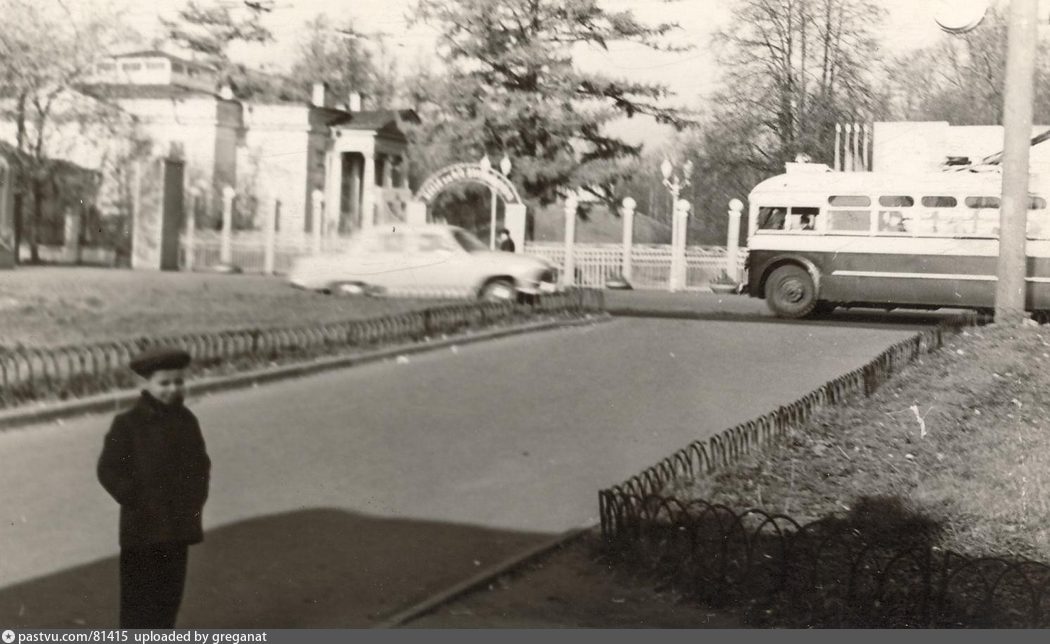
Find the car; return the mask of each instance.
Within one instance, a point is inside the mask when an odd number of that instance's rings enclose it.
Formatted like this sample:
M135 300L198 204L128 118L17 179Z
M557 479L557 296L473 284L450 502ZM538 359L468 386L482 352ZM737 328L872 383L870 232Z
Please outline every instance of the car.
M437 224L421 225L387 225L358 232L343 251L298 258L288 275L289 284L300 288L329 293L350 294L451 297L472 297L495 301L513 301L523 295L530 296L557 291L556 267L545 259L512 253L492 251L472 233L459 227Z

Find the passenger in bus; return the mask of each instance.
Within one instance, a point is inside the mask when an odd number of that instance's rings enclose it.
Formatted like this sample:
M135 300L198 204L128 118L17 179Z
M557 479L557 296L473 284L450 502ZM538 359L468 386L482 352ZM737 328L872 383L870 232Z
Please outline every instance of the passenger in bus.
M815 229L815 216L806 214L808 215L802 215L801 220L801 230L806 231L811 231Z
M887 232L907 232L907 227L900 212L896 211L882 212L882 223L881 230Z

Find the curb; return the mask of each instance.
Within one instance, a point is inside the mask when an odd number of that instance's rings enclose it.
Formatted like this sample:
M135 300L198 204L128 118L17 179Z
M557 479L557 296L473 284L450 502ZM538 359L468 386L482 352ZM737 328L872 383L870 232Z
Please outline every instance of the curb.
M252 386L258 384L375 362L404 355L411 355L448 347L532 332L580 326L612 321L613 316L604 313L566 320L551 320L460 335L419 343L405 344L364 352L318 359L310 362L286 365L201 379L189 384L186 396L191 396ZM62 419L72 416L95 413L120 411L139 397L139 390L126 389L32 408L14 409L0 413L0 431L30 424Z
M594 524L569 530L492 566L425 599L384 619L369 628L376 629L390 629L399 627L450 602L463 595L514 569L542 556L568 543L597 528L599 524Z

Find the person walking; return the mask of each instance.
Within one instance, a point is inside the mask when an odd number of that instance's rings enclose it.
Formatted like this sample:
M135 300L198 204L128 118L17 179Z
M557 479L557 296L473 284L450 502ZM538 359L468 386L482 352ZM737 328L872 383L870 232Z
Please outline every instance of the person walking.
M501 228L498 233L498 238L499 242L498 246L500 251L512 253L516 251L516 246L510 235L509 229Z
M99 482L120 506L119 537L120 551L120 627L129 629L174 628L183 595L187 566L188 546L203 541L202 511L208 495L211 464L197 417L183 405L185 373L191 359L188 353L179 349L155 348L134 357L129 366L142 380L142 395L131 409L116 416L105 439L97 470Z

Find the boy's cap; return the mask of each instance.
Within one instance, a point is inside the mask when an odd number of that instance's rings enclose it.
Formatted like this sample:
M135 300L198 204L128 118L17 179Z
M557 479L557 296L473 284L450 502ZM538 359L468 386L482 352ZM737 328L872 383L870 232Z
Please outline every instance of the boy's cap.
M145 350L130 360L129 368L142 377L149 378L155 371L181 369L187 367L191 360L190 354L184 350L170 347L156 347Z

